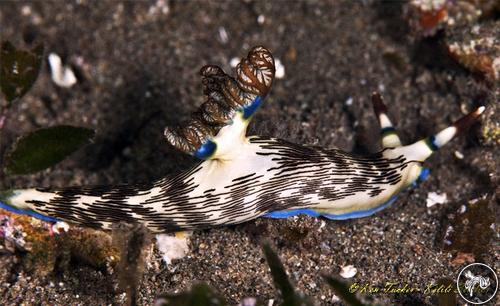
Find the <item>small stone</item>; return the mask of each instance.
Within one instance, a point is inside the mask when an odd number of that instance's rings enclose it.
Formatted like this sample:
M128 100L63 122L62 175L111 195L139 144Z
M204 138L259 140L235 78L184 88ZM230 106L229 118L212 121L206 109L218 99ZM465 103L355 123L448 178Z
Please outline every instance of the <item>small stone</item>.
M181 237L170 236L166 234L160 234L156 236L156 241L157 247L159 251L162 255L163 260L169 265L173 259L179 259L185 257L189 250L188 242L186 235L178 235Z
M443 193L439 194L435 192L429 192L426 201L426 206L429 208L437 204L443 204L447 202L447 197L446 193Z
M455 258L451 261L451 264L454 266L461 266L465 264L466 263L471 263L475 261L475 256L471 253L467 253L459 252Z
M461 214L465 213L466 209L466 206L465 205L461 205L460 209L459 210L460 215Z
M285 68L280 59L276 58L275 61L275 68L276 66L275 77L278 79L283 79L285 76Z
M61 58L55 53L50 53L48 57L49 64L51 72L51 76L54 83L60 87L69 88L76 84L77 79L74 73L69 66L63 66Z
M340 298L338 296L334 295L332 295L331 303L332 302L333 303L341 301L340 300Z
M23 16L27 16L31 15L31 13L32 11L30 6L26 5L24 5L21 10Z
M236 57L233 57L230 61L230 65L232 68L236 68L240 61L240 59Z
M59 234L64 232L68 232L69 228L69 226L66 222L60 221L62 222L56 222L56 223L52 225L52 230L55 234Z
M261 15L258 16L257 19L258 24L260 25L264 24L265 20L265 16L261 14Z
M253 297L246 297L248 298L244 298L238 305L239 306L255 306L257 303L257 299Z
M464 155L459 151L455 151L454 154L456 158L462 160L464 157Z
M357 269L352 265L349 265L341 267L340 276L347 279L350 278L354 277L357 273Z
M222 43L225 44L228 42L229 38L229 36L225 28L223 27L219 27L218 32L219 38Z
M451 31L447 36L446 43L449 54L463 66L473 72L481 74L488 80L494 83L500 78L500 48L498 48L500 31L499 29L500 22L486 22L481 27L477 27L472 30L467 31L461 28Z
M319 228L321 229L325 227L326 226L326 222L323 220L321 220L320 227Z

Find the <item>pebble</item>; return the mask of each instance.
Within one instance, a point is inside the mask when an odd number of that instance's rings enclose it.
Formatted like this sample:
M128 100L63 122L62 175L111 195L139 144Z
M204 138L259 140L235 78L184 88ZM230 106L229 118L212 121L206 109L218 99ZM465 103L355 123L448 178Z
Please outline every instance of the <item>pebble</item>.
M456 150L455 152L454 150L454 154L456 158L461 160L465 157L464 156L461 152Z
M276 69L275 76L277 79L283 79L285 76L285 68L280 59L276 58L275 61L275 65Z
M349 265L341 267L340 276L347 279L350 278L354 277L357 273L357 269L352 265Z
M156 235L156 242L158 250L162 256L163 259L167 265L171 264L171 260L178 259L185 257L189 250L188 242L186 236L178 237L172 236L165 234Z
M236 68L240 61L241 60L237 57L233 57L230 61L230 65L232 68Z
M50 53L48 57L49 64L51 72L51 76L54 83L60 87L69 88L73 86L77 81L76 77L74 73L69 66L63 66L61 58L55 53Z
M218 32L219 38L222 43L225 44L228 42L229 38L229 36L225 28L223 27L219 27Z
M443 193L439 194L435 192L429 192L426 201L426 206L429 208L437 204L443 204L447 202L447 197L446 193Z
M264 24L265 20L265 16L261 14L261 16L260 14L257 18L258 25L259 23L260 25Z

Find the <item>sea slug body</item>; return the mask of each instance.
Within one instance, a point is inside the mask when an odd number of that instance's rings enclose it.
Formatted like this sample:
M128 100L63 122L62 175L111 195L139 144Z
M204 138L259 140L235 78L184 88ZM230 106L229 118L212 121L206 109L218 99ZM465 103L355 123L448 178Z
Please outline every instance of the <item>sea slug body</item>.
M195 156L202 160L190 169L147 184L87 187L17 189L1 193L1 207L50 221L61 220L78 225L109 230L117 222L142 223L154 233L206 228L241 223L263 216L277 218L289 217L300 213L337 220L369 216L393 203L398 193L428 174L422 164L432 153L448 142L459 132L475 121L485 109L480 107L437 134L407 146L403 146L387 115L387 109L379 94L374 93L372 97L375 112L380 123L383 151L369 156L356 156L339 150L299 145L278 139L260 136L246 136L246 129L255 112L262 104L273 83L275 70L274 59L265 47L254 47L236 68L236 78L229 76L220 67L209 65L201 69L203 88L206 100L185 125L165 129L166 140L178 150Z

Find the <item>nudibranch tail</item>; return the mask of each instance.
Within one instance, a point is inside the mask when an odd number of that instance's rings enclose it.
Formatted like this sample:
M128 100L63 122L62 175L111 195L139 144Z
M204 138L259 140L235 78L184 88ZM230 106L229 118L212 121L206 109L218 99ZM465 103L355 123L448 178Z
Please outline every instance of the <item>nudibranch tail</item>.
M202 160L211 159L229 159L228 153L235 152L234 147L242 144L245 138L246 129L249 121L271 88L275 72L274 60L270 51L263 47L255 47L248 53L247 57L242 59L236 68L236 79L226 74L220 67L213 65L204 66L200 72L202 76L203 91L206 97L206 102L194 113L189 121L180 127L173 128L167 127L164 133L168 142L179 150L197 157Z
M18 206L11 205L11 199L15 196L16 192L9 190L0 192L0 208L13 213L20 215L27 215L46 222L57 222L58 220L52 217L41 214L33 210L27 205L22 205L23 203L18 204Z
M432 154L450 141L461 132L465 130L476 121L485 110L485 106L481 106L458 120L448 127L442 130L436 134L416 142L410 145L406 146L400 148L399 153L404 153L407 158L413 160L422 162L429 158Z

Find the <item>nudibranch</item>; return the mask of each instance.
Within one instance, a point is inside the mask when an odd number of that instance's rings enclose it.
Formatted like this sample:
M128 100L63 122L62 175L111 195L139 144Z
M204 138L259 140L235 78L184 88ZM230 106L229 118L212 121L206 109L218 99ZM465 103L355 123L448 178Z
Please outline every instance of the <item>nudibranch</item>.
M236 68L236 78L231 77L218 67L210 65L201 69L203 89L206 100L188 122L176 128L166 128L165 139L178 150L195 156L203 160L186 171L168 176L151 183L109 186L54 188L38 188L11 190L1 194L1 207L48 221L64 221L78 225L107 230L117 222L142 223L154 233L198 229L242 223L262 216L280 218L303 214L337 220L369 216L393 203L398 193L414 183L426 173L423 163L432 153L448 142L459 132L475 121L485 109L480 107L435 135L403 147L387 115L387 109L378 93L372 95L373 106L381 127L383 151L370 156L356 156L339 150L299 145L283 140L260 136L246 136L246 129L256 110L261 106L273 83L275 68L273 55L265 47L254 47Z

